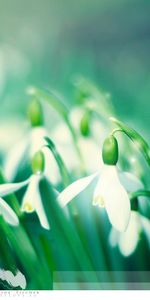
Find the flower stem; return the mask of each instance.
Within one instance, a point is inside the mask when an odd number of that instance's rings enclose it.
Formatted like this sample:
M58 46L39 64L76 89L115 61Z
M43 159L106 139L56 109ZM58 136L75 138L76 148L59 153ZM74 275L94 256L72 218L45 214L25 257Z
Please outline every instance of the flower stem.
M150 191L148 190L138 190L138 191L130 193L129 195L131 200L140 196L150 197Z
M124 131L120 128L115 128L115 130L114 128L110 134L111 135L115 135L116 132L122 132Z
M122 131L135 145L142 154L147 162L150 168L150 147L147 142L138 132L131 128L127 125L120 121L112 117L111 116L110 121L111 121L117 125L119 127L120 131Z
M57 163L62 177L62 180L64 183L65 188L70 182L70 176L66 166L63 160L57 150L55 146L55 145L50 138L46 137L45 136L45 140L47 143L46 148L47 146L52 153Z

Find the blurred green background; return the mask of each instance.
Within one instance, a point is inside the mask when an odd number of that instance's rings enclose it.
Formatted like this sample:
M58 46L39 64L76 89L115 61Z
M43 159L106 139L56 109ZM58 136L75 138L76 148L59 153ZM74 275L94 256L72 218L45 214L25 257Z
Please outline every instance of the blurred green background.
M149 105L150 83L150 62L149 58L150 48L150 0L82 0L78 1L64 0L0 0L0 101L1 105L0 114L1 120L10 115L17 116L25 116L25 111L26 99L25 90L28 85L37 85L40 87L53 88L64 94L68 100L68 103L72 103L72 86L71 81L76 74L81 74L88 78L93 80L97 85L112 94L112 98L117 112L123 117L123 120L129 120L144 132L146 136L149 131L149 122L150 114Z

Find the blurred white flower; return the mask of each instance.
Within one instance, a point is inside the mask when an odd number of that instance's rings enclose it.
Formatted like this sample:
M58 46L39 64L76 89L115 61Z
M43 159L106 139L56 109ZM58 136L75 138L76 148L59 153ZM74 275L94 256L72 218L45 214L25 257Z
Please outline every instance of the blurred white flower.
M18 218L16 214L12 209L1 197L8 195L18 190L24 186L28 183L28 180L25 181L20 183L8 183L0 184L0 215L2 215L5 221L11 225L16 226L20 223L19 222Z
M109 237L109 241L112 247L114 247L118 246L120 251L121 252L123 256L129 256L135 251L137 246L140 239L140 235L142 231L144 231L146 235L149 245L150 247L150 220L140 214L136 211L131 211L131 215L129 223L126 231L122 233L120 233L113 228L111 230Z
M43 149L44 156L48 150L44 147L46 144L44 137L49 135L55 144L58 151L65 162L67 167L71 171L75 171L79 169L79 160L76 151L72 142L72 138L66 124L61 122L50 134L43 125L39 126L32 127L28 133L21 139L15 145L8 153L4 162L4 172L5 176L8 181L12 181L15 177L20 164L23 160L25 155L28 155L29 150L29 158L32 158L37 151ZM70 115L71 121L77 132L78 140L78 144L84 159L85 166L88 173L93 172L97 170L97 161L99 161L100 166L102 166L101 151L101 147L98 146L98 140L101 146L103 139L104 135L106 132L99 121L96 120L92 122L91 129L92 131L90 136L84 137L81 134L79 129L81 118L83 114L83 109L77 109L73 109ZM58 166L53 156L50 152L49 155L45 156L46 162L46 168L45 173L48 179L54 184L58 183L60 180L60 176ZM91 157L95 157L94 161Z
M101 173L97 172L91 175L80 179L74 182L61 192L58 197L58 200L61 206L63 207L68 204L71 200L81 193L89 184L93 182L93 180L97 178L98 181L95 185L93 197L93 205L97 205L106 209L110 222L115 229L121 232L125 231L128 225L131 211L130 206L130 200L127 191L133 191L135 186L136 187L142 186L139 181L136 177L126 172L120 174L117 170L116 166L108 165L104 165Z
M9 152L8 155L5 160L4 165L4 174L8 181L12 181L14 178L17 172L19 165L24 158L25 153L26 155L27 150L29 150L29 154L30 158L39 150L41 149L41 148L44 144L44 136L46 135L45 130L45 128L41 126L37 127L35 127L31 128L30 132L25 136L17 143L15 145Z
M30 160L38 150L42 150L44 154L45 158L45 167L46 165L45 173L46 177L54 184L55 184L59 181L60 177L59 170L55 160L50 150L43 146L47 145L46 144L45 137L48 136L46 129L42 126L38 126L30 129L30 132L25 136L17 143L15 145L9 152L9 153L4 162L4 174L6 178L8 181L12 181L15 177L17 173L19 166L24 159L25 155L29 156Z
M99 165L102 166L101 152L101 148L104 138L106 135L107 130L104 126L99 120L92 118L89 123L90 129L89 135L83 136L81 133L80 127L82 118L85 112L83 108L76 107L71 110L70 115L70 120L73 126L76 131L78 143L84 162L87 173L91 173L97 171L97 161L99 161ZM58 151L65 162L68 169L73 171L79 169L79 162L78 157L76 151L72 142L72 138L68 129L65 123L60 122L51 133L51 138L57 146ZM91 159L92 156L96 159Z

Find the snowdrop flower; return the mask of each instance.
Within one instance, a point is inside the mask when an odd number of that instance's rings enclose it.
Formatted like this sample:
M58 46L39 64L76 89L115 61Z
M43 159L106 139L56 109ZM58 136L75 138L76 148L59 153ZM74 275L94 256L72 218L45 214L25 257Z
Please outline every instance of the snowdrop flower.
M34 156L32 160L32 166L33 174L29 179L29 183L26 191L24 195L21 207L22 212L31 213L35 211L37 214L42 227L48 230L50 228L44 208L42 202L39 186L41 180L44 176L45 161L43 152L42 151L38 151Z
M17 226L19 224L19 220L16 214L8 204L4 201L2 197L5 196L6 196L18 190L24 186L28 183L28 180L25 181L20 183L8 183L0 184L0 215L2 215L5 221L11 225L13 226Z
M58 199L60 205L64 207L66 205L74 198L78 195L90 184L97 178L97 182L95 186L92 203L101 207L105 207L110 222L115 229L121 232L126 231L130 218L131 209L130 206L130 200L127 191L121 182L127 183L127 189L129 188L133 189L136 185L134 183L134 176L128 176L128 173L120 174L117 169L116 164L118 160L118 144L116 139L112 136L109 136L104 142L102 151L102 155L104 164L101 172L99 171L89 176L80 179L76 181L70 185L59 194Z
M42 202L39 186L41 179L45 176L46 178L45 171L45 157L48 158L48 155L52 155L48 148L44 147L45 148L41 151L36 152L32 159L32 169L33 173L30 177L29 179L20 183L6 184L0 186L0 195L5 195L14 191L16 191L20 188L25 185L27 185L27 188L24 195L21 207L21 211L24 212L29 213L36 212L38 216L40 222L42 226L46 229L50 229L50 226L47 219ZM54 193L56 194L58 193L54 188ZM3 202L2 203L4 208L6 207L7 209L7 205L4 206ZM5 210L3 213L4 214Z
M138 244L140 237L141 232L144 231L148 241L150 247L150 221L145 217L140 214L136 211L131 211L131 215L129 223L126 231L122 233L120 233L113 228L111 230L109 237L109 241L112 247L114 247L118 246L120 251L121 252L123 256L130 256L135 250Z
M16 144L10 151L4 163L4 174L8 181L12 181L15 178L19 165L23 159L27 151L29 150L29 157L32 158L36 152L40 150L40 149L45 146L45 139L44 139L47 134L46 130L43 125L43 120L42 109L40 103L36 100L34 99L31 103L28 111L29 117L32 127L30 132L17 143ZM47 156L47 149L43 148L43 152L45 157L46 162L46 166L50 166L50 170L54 170L51 173L48 168L47 170L47 177L53 182L51 183L56 183L58 176L59 173L57 165L51 153L50 152Z
M78 142L79 147L83 158L86 170L89 173L95 172L97 169L97 161L99 160L100 167L102 166L102 162L100 153L101 149L102 143L106 134L106 128L101 124L99 120L92 118L90 118L89 112L86 112L84 108L80 107L76 107L71 110L70 116L70 120L73 126L76 131ZM72 138L68 129L65 123L60 122L54 129L51 133L51 138L57 146L58 151L65 162L68 169L73 171L78 169L79 165L78 157L76 152L72 143ZM95 159L91 161L91 157L95 157Z

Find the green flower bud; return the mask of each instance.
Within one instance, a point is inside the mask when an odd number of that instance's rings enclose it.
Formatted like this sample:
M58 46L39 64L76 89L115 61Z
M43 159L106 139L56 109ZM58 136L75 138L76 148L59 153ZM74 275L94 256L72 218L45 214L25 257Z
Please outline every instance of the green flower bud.
M28 110L28 117L31 123L32 127L41 126L43 125L43 116L42 107L40 103L37 99L33 99L29 105Z
M32 170L34 174L42 173L44 171L45 163L44 155L42 151L37 151L39 152L36 152L31 162L31 164Z
M87 136L89 136L90 132L90 125L89 127L90 123L89 125L90 117L88 112L86 112L83 116L80 123L80 131L82 135L86 137Z
M116 165L116 164L118 160L118 143L115 137L113 136L109 136L111 137L106 138L103 145L102 152L102 156L104 164L111 165Z

